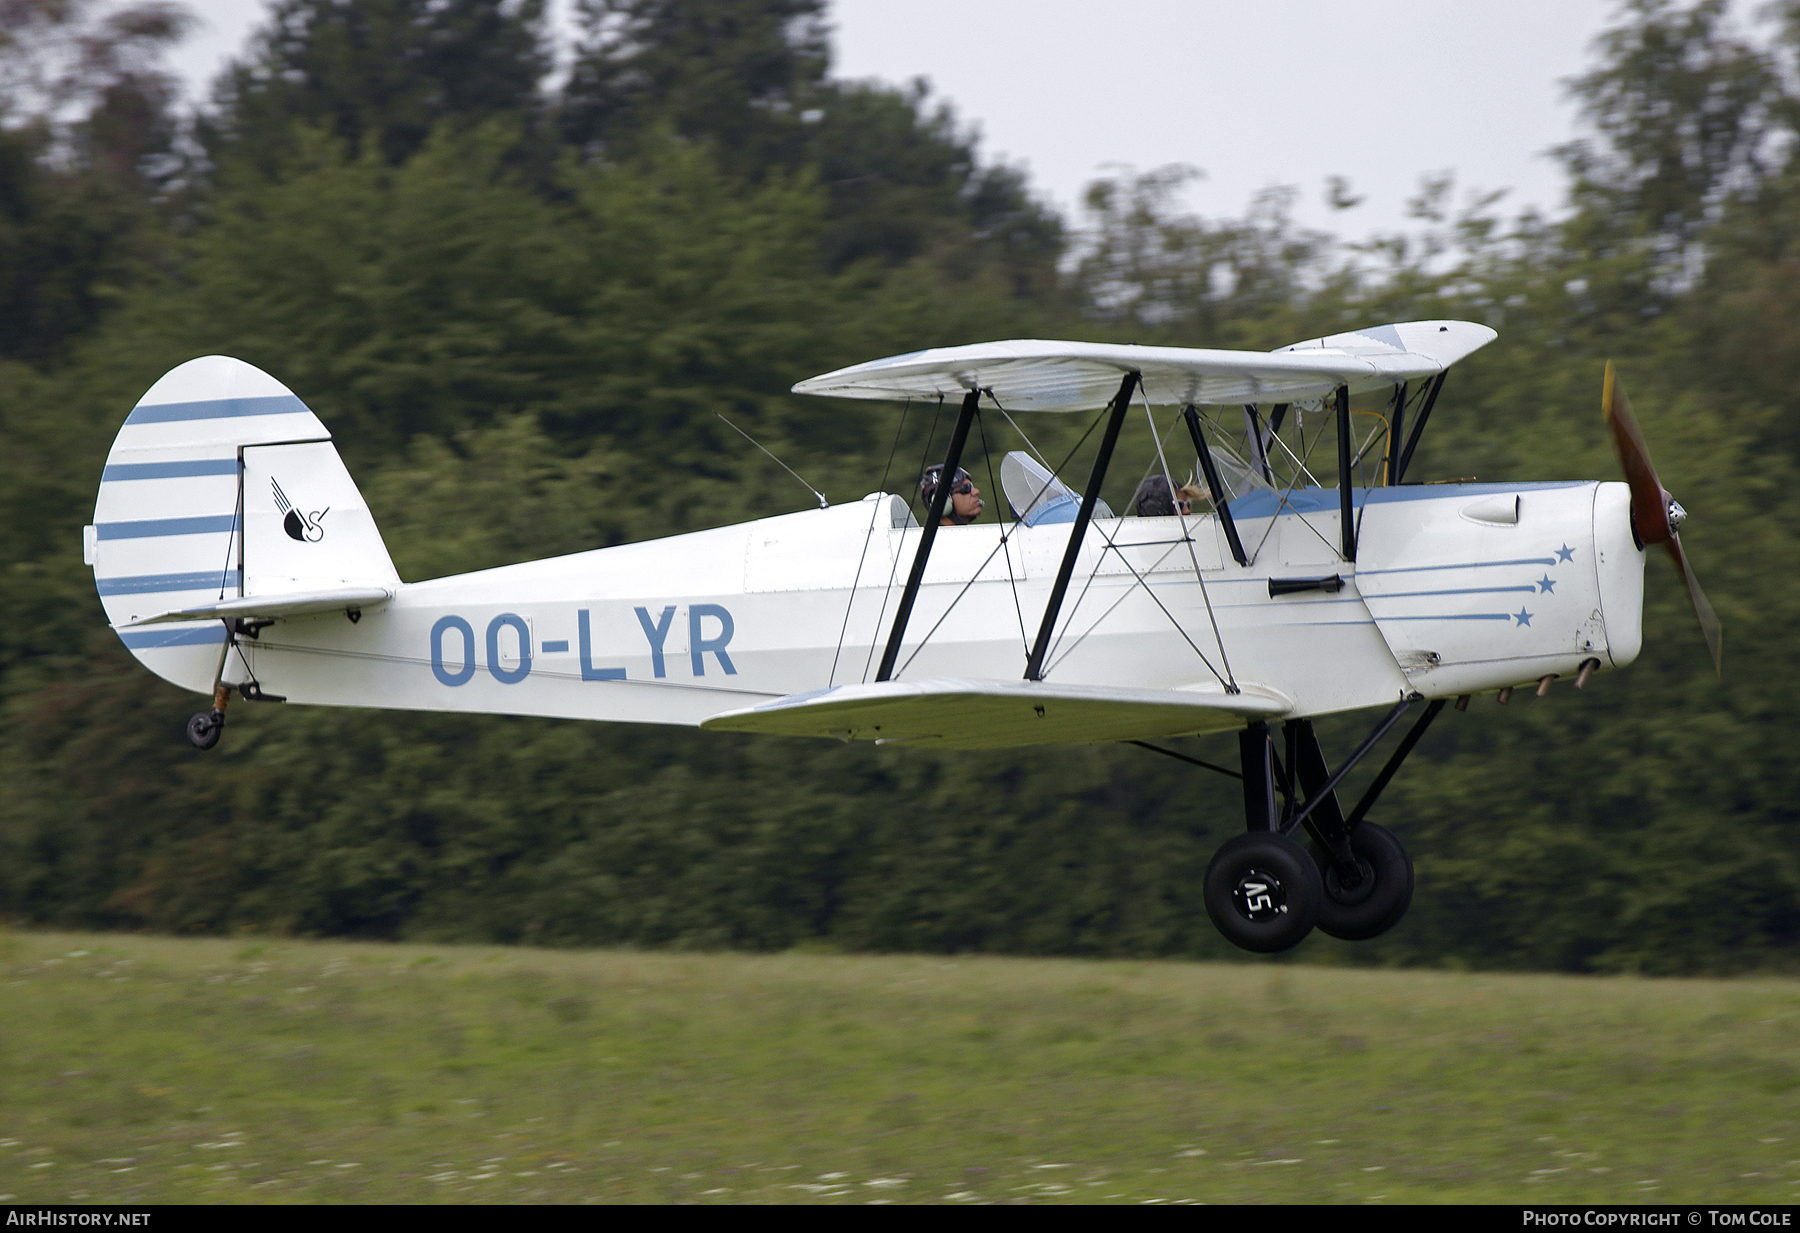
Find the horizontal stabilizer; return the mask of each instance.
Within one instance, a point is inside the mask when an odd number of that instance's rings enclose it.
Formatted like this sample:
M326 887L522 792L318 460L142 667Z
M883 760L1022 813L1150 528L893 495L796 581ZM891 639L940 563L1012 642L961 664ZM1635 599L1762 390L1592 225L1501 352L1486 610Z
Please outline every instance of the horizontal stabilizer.
M385 587L365 586L270 595L236 597L194 607L164 613L132 623L132 627L164 623L210 619L269 619L362 608L392 599L394 592Z
M702 729L875 741L921 747L983 749L1055 744L1080 744L1169 737L1235 728L1247 720L1273 718L1291 710L1292 702L1270 690L1248 685L1235 695L1215 686L1208 690L1140 690L1021 681L938 679L856 684L789 696L754 707L721 713L701 722Z

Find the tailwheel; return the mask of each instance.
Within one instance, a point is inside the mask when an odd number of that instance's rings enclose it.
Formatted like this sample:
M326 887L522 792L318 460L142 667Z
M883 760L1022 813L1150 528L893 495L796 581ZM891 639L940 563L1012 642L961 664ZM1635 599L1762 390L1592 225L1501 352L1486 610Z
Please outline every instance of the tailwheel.
M186 735L192 745L201 750L211 749L219 742L225 718L223 710L197 712L191 715L186 726Z
M1347 886L1330 853L1314 841L1308 850L1324 885L1316 924L1325 933L1344 940L1364 940L1378 936L1397 924L1410 906L1415 884L1413 866L1404 848L1392 833L1374 823L1362 822L1348 837L1362 879Z
M1299 943L1314 928L1325 894L1318 867L1303 847L1291 838L1272 831L1254 831L1237 836L1220 847L1205 874L1203 893L1208 914L1217 928L1234 946L1264 954L1286 950Z

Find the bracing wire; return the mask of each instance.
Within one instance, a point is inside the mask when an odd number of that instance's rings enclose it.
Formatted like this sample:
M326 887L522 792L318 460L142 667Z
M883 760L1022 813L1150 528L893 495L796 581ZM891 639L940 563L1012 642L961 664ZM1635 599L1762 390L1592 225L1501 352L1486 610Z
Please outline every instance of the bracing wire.
M991 388L984 388L983 392L987 395L1028 448L1041 464L1048 468L1051 465L1030 439L1012 418L1006 408L1001 404Z
M1168 466L1161 437L1157 430L1149 400L1140 382L1139 388L1159 463L1180 523L1196 579L1200 586L1203 599L1225 670L1227 687L1232 692L1237 692L1237 687L1210 599L1210 595L1193 544L1192 533L1188 525L1189 513L1183 513Z
M1298 456L1276 435L1271 438L1295 464L1295 473L1278 495L1279 501L1277 513L1284 509L1293 513L1321 543L1335 551L1338 547L1329 540L1308 520L1303 512L1294 507L1289 499L1302 477L1311 481L1312 486L1323 487L1307 466L1312 453L1324 438L1316 434L1311 445L1305 444L1301 413L1296 409L1295 420L1302 444L1302 454ZM1276 524L1272 516L1252 556L1259 554Z
M1365 496L1362 504L1357 506L1354 511L1351 545L1353 552L1360 543L1363 518L1367 505L1367 496L1369 489L1368 475L1363 461L1368 449L1378 434L1372 429L1369 438L1364 444L1363 449L1355 453L1353 464L1357 476L1361 481ZM1373 413L1363 413L1371 415L1380 420L1382 425L1381 437L1386 437L1389 426L1387 419ZM1384 456L1382 466L1386 465Z
M1139 740L1131 740L1126 743L1205 769L1211 770L1232 778L1242 780L1243 774L1193 757Z
M905 671L955 609L962 598L980 578L987 567L1001 551L1006 541L1002 538L956 594L908 657L895 671L894 677L898 678Z
M240 451L238 492L233 517L233 524L227 539L224 564L221 573L218 599L223 602L231 571L232 555L235 547L239 554L239 594L243 595L243 560L240 533L245 521L245 499L243 478L244 470ZM214 674L213 687L215 692L223 682L230 651L236 643L232 622L228 620L224 622L226 629L226 641ZM248 673L248 666L240 649L239 656Z
M1075 640L1066 651L1060 649L1063 640L1074 626L1076 617L1100 569L1099 561L1087 577L1052 647L1051 653L1054 657L1045 670L1046 677L1071 654L1127 599L1141 586L1212 675L1231 693L1239 692L1234 679L1228 681L1211 662L1118 546L1115 540L1119 527L1115 527L1113 535L1107 536L1101 555L1103 561L1107 550L1112 551L1134 578L1134 584L1118 596ZM1192 546L1193 542L1184 518L1182 540L1187 545L1210 616L1211 606ZM1169 480L1166 462L1152 416L1149 421L1152 435L1157 442L1157 451L1164 470L1165 480ZM1150 568L1155 569L1174 549L1172 545ZM1213 626L1216 640L1219 634L1215 619ZM1220 640L1222 661L1226 657ZM1226 672L1230 673L1229 662L1225 660ZM1148 416L1149 408L1146 395L1145 403Z
M828 687L835 684L835 673L847 634L847 628L856 599L861 576L880 511L888 502L877 498L873 505L862 551L850 592L828 680ZM910 397L903 404L902 415L897 426L883 474L877 493L886 494L892 465L910 408ZM879 633L879 617L875 629Z
M1172 626L1220 683L1230 692L1236 692L1235 685L1227 682L1160 599L1141 574L1136 570L1112 541L1108 540L1106 547L1113 550L1134 578L1134 584L1118 596L1075 640L1066 651L1059 652L1062 639L1073 625L1075 616L1094 578L1098 576L1098 565L1085 582L1081 593L1052 649L1055 659L1049 663L1044 674L1046 679L1055 668L1079 647L1121 604L1141 587L1169 620ZM1167 551L1157 563L1168 557Z
M1006 551L1008 580L1012 593L1021 636L1021 642L1028 659L1030 644L1023 622L1022 608L1017 589L1017 579L1008 544L1013 530L1006 527L1001 516L1001 506L1007 501L994 476L991 448L985 434L985 421L977 408L976 423L981 434L985 466L990 476L990 492L995 500L995 520L1001 525L1000 544ZM1020 525L1015 518L1013 529Z
M715 410L715 415L772 460L818 499L820 509L829 509L829 502L823 494L814 488L803 478L784 462L719 411Z
M1352 410L1352 415L1373 418L1380 421L1381 429L1373 429L1356 452L1355 461L1360 465L1370 449L1379 441L1385 442L1389 434L1389 423L1386 417L1377 412Z
M1004 536L980 567L976 570L969 580L965 582L962 588L946 607L944 611L915 649L899 667L894 674L897 678L909 666L953 610L974 583L980 576L987 566L1006 544ZM1082 436L1070 449L1068 453L1064 458L1062 463L1064 467L1071 460L1109 411L1111 407L1103 407L1096 416ZM1060 474L1061 467L1052 468L1052 475ZM939 405L939 415L941 418L942 401L940 396ZM871 646L869 661L872 662L873 654L873 646ZM1021 624L1021 631L1023 634L1022 609L1020 614ZM934 417L933 430L934 435L937 421ZM897 571L898 554L896 554L895 568ZM927 448L927 458L929 455L929 442ZM865 669L865 681L867 672L867 663ZM992 397L991 391L988 391L990 397ZM1010 555L1009 557L1009 571L1010 569ZM1085 586L1083 592L1085 595ZM923 463L921 469L923 470ZM1091 583L1091 576L1089 582Z
M892 593L901 553L896 550L890 565L890 574L886 585L874 628L876 633L872 638L861 679L866 684L876 647L881 641L880 634L885 618L886 607ZM935 437L935 431L942 414L943 399L941 394L937 401L931 428L924 451L924 459L929 458L931 444ZM919 468L921 475L927 463L922 461ZM901 545L904 546L904 536Z
M239 490L230 534L228 535L225 554L226 559L221 572L219 596L221 602L225 597L225 591L231 571L231 562L234 549L238 550L240 566L239 575L239 594L243 594L242 556L241 531L245 521L244 509L245 501L243 489L242 465L240 462L239 475Z

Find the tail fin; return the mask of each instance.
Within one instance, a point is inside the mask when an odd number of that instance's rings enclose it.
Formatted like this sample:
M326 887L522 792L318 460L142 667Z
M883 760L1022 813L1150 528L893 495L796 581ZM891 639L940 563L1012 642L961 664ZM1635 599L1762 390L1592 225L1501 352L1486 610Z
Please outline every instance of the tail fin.
M136 657L159 676L199 693L212 691L228 632L221 620L178 621L133 628L159 616L246 595L326 589L355 583L395 589L400 583L371 516L319 419L285 386L249 364L225 356L207 356L177 366L156 383L129 414L109 453L85 547L107 618Z

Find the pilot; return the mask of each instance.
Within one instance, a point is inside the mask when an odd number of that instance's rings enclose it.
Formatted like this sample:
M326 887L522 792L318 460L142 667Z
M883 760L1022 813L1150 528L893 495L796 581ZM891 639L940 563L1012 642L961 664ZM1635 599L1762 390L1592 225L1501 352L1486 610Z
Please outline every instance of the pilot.
M940 526L965 525L975 520L984 508L980 493L965 470L958 468L955 474ZM920 481L921 496L927 510L931 508L943 468L941 464L934 464L926 469Z

